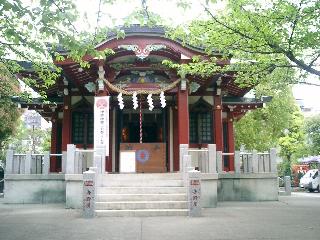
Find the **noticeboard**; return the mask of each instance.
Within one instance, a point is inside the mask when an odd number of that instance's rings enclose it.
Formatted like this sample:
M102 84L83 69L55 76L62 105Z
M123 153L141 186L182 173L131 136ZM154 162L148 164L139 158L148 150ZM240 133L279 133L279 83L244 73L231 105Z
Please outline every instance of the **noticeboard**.
M135 151L120 151L120 173L132 173L136 172L136 155Z

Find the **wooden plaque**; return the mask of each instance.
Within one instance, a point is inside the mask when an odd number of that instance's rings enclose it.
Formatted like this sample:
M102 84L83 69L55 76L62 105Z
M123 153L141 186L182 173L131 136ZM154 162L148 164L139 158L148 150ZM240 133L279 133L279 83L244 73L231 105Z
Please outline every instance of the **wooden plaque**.
M137 143L121 143L120 146L120 151L122 151L135 150L136 154L136 171L140 173L157 173L166 172L166 144L164 143L141 143L143 144Z

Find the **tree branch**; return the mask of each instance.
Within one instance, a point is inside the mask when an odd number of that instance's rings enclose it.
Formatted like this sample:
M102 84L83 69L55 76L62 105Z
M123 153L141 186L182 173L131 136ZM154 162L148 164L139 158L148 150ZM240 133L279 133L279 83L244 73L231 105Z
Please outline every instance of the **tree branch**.
M2 45L11 46L20 46L24 45L22 44L8 43L0 41L1 46Z
M237 47L231 47L231 46L229 47L233 50L239 50L243 52L254 54L258 54L267 55L280 53L282 52L270 51L261 51L255 50L257 51L252 51L250 50Z
M314 83L302 82L298 82L298 84L302 84L314 86L319 86L320 88L320 84Z
M150 18L148 8L147 3L146 5L146 0L141 0L141 4L144 11L145 13L145 15L149 21Z
M276 51L275 53L281 53L285 55L288 59L294 63L300 68L305 71L315 75L320 76L320 71L317 70L310 65L308 65L304 62L303 61L296 58L291 50L286 50L279 46L278 44L267 39L267 38L262 32L263 36L263 37L267 45L272 49ZM202 3L201 4L205 10L211 17L214 21L225 28L242 37L250 40L257 41L255 38L248 35L242 32L237 29L235 29L222 22L214 16L208 7ZM251 22L258 32L261 32L257 27L253 21L249 16L247 16L250 22Z
M99 3L98 11L96 25L94 36L93 40L94 39L95 41L96 37L97 31L99 24L100 19L101 7L102 0L100 0Z
M309 64L308 66L312 67L314 63L314 62L318 60L320 56L320 52Z
M290 52L291 50L291 46L294 33L296 27L298 22L300 10L301 10L302 2L304 1L300 1L299 5L299 9L298 10L295 18L293 24L292 29L288 42L288 48Z
M254 40L257 40L252 37L244 33L240 32L240 31L229 26L217 19L212 13L209 8L202 3L201 4L205 10L211 17L214 21L220 25L221 25L231 31L243 37L248 39L252 40L256 41Z
M61 13L65 14L66 13L62 10L64 9L62 9L57 5L59 4L56 4L54 0L51 0L52 2L57 8ZM78 35L79 33L76 28L70 20L69 18L66 18L71 26L72 26L74 30Z
M280 53L283 53L289 60L293 62L302 69L310 73L320 76L320 71L317 70L308 65L304 62L303 61L296 58L291 50L286 50L279 46L278 44L268 41L264 35L264 38L266 42L270 47L271 48Z
M274 65L278 68L301 68L299 66L295 65Z
M315 75L320 76L320 71L317 70L311 66L307 65L306 63L301 60L297 59L291 51L285 51L284 53L287 57L290 60L295 63L302 69L306 71Z

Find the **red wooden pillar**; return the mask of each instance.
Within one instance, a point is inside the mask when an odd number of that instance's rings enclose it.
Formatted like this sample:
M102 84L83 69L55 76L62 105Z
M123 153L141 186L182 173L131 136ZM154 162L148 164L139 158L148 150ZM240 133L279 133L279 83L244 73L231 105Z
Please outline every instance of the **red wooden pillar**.
M228 113L227 132L228 130L228 152L230 153L234 153L235 151L234 134L233 118L232 114ZM230 171L234 171L234 155L230 155L232 156L229 156L229 165Z
M223 151L223 132L222 113L222 100L221 96L214 96L214 107L213 111L214 129L213 127L214 132L213 133L215 141L217 151Z
M62 151L67 151L67 144L70 144L71 142L71 98L69 95L65 95L64 98L63 118L62 123Z
M172 128L173 134L173 171L179 171L179 150L178 133L178 121L179 123L177 109L173 109L172 114L173 112L173 130Z
M52 124L51 133L51 153L56 154L57 152L57 122L58 120L57 115L58 114L54 113L51 120ZM50 172L57 172L57 158L55 157L51 157L50 160Z
M179 150L179 145L182 144L189 144L189 117L188 94L188 90L181 90L180 87L177 94L177 98L178 104L177 108L178 134L178 152ZM178 159L174 159L179 162L179 157ZM178 170L180 169L176 169L174 170ZM180 165L179 168L181 167Z

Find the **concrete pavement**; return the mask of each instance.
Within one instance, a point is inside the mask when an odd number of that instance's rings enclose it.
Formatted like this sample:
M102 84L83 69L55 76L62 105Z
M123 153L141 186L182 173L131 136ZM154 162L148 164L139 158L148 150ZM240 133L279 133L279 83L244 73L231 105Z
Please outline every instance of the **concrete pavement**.
M58 239L75 240L88 239L92 240L145 239L163 240L170 239L211 239L305 239L319 239L320 233L320 204L319 193L294 193L289 197L282 196L278 202L221 202L216 209L205 209L201 218L176 217L123 218L106 218L82 219L79 210L64 209L64 205L11 205L0 203L0 240L7 240L43 240L48 239L53 240Z

